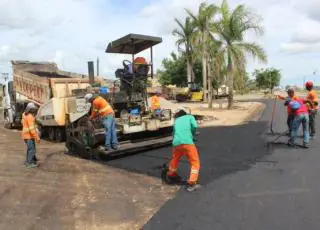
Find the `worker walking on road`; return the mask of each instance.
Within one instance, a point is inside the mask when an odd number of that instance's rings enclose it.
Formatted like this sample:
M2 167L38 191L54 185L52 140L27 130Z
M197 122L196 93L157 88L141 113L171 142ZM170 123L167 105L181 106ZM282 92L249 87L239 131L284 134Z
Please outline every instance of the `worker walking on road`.
M287 91L288 96L286 97L284 97L280 95L276 95L278 99L283 100L285 100L285 106L287 106L287 121L288 131L288 135L289 137L292 129L292 125L294 116L292 111L290 107L288 105L291 100L293 100L297 99L297 96L295 96L295 93L293 88L288 88Z
M35 113L37 109L34 103L28 103L24 113L23 112L22 125L23 129L22 130L22 138L26 144L27 148L26 165L27 168L33 168L38 166L36 160L37 162L36 155L36 143L40 143L40 139L39 134L36 127L35 118Z
M309 128L311 139L315 139L316 137L316 119L318 108L318 99L317 94L315 90L313 90L313 82L311 81L307 81L305 85L308 92L306 99L307 103L308 110L309 114Z
M288 144L289 146L293 147L295 146L295 142L300 124L302 124L303 130L303 147L308 148L309 140L309 128L308 130L309 122L309 116L307 107L305 104L305 100L298 98L290 101L288 105L292 110L294 116L292 126L292 132L291 130L290 138Z
M100 118L105 130L105 139L104 150L109 151L110 147L115 150L117 150L119 146L116 130L115 123L115 117L114 112L112 108L108 102L103 98L100 96L93 96L93 94L89 93L85 95L85 97L86 101L91 103L92 107L92 112L90 116L90 120L91 120L98 117Z
M180 181L182 179L178 176L177 171L178 164L182 156L186 156L191 166L190 176L187 182L187 186L186 187L187 191L193 191L199 187L198 181L200 166L200 162L197 149L194 143L193 139L197 129L197 124L195 118L191 115L183 108L176 110L176 118L174 126L173 137L173 155L172 159L169 164L169 169L167 175L167 182L172 183Z

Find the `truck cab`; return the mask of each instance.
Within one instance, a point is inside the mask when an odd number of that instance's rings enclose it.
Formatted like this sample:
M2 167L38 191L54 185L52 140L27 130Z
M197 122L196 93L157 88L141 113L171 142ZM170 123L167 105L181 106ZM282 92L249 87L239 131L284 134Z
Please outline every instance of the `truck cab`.
M4 127L9 129L16 128L20 128L21 126L22 114L27 103L26 101L17 100L14 90L13 83L13 81L10 81L8 79L2 87L3 99L2 104L3 108L4 126Z

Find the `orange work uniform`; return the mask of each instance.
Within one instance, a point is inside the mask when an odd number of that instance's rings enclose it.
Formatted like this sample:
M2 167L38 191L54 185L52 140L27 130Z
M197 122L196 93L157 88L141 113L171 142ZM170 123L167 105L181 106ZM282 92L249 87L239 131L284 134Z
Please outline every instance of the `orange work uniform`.
M35 121L35 117L30 113L26 115L23 112L22 118L22 122L21 122L23 127L22 132L22 139L25 140L30 140L35 139L33 140L38 140L40 139L38 134L36 125Z
M154 111L160 109L161 109L160 104L160 100L158 96L155 95L150 98L151 100L151 110Z
M114 112L112 108L108 102L103 98L100 96L98 96L92 103L92 113L90 117L91 119L96 117L98 116L103 117L114 114Z
M311 101L313 104L313 108L308 104L307 103L308 110L318 110L318 105L317 105L313 103L318 102L318 99L317 94L315 90L310 90L312 91L309 91L307 95L306 100Z
M184 116L177 118L174 125L173 148L173 155L172 159L169 164L169 170L167 175L170 177L173 177L177 175L177 169L179 161L182 156L186 156L191 166L190 177L189 175L188 183L192 185L197 183L199 175L200 165L200 161L197 149L195 145L193 140L193 136L197 128L197 124L195 118L191 115L184 115Z

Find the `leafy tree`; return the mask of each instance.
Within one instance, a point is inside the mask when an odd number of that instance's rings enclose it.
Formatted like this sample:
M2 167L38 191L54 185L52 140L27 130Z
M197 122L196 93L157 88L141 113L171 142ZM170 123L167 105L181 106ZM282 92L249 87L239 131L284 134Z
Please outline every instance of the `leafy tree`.
M188 82L193 82L194 80L193 64L194 64L193 56L192 37L195 30L194 24L191 21L190 17L186 17L184 24L177 19L175 19L175 21L179 27L178 29L174 29L173 33L172 33L177 39L176 43L178 47L178 50L184 52L186 57L187 69L187 76ZM181 46L184 46L184 49L181 48Z
M159 76L159 81L161 85L176 85L179 87L187 87L188 83L186 77L187 71L185 65L186 61L186 57L183 53L179 55L175 54L176 53L171 53L171 57L169 58L165 58L162 62L163 69L162 70L158 70L157 73ZM193 67L193 71L195 75L195 82L200 83L202 83L202 68L201 61L200 61L196 59Z
M213 37L211 33L213 26L213 20L216 15L218 11L218 7L213 4L208 5L205 3L201 3L199 7L197 15L193 14L190 10L186 9L187 13L192 19L195 26L194 39L197 48L200 52L202 61L202 67L203 89L205 93L204 97L206 101L208 97L207 92L208 88L207 77L208 77L207 70L211 70L211 67L208 68L209 54L209 44Z
M238 5L232 12L230 9L228 4L226 0L223 0L220 9L221 17L220 21L216 24L216 28L215 28L220 39L223 43L222 47L219 52L218 58L222 59L226 59L227 65L229 94L228 101L228 107L230 110L233 106L233 94L234 76L235 72L240 72L245 70L246 62L246 55L249 55L260 60L265 62L267 59L264 51L258 44L254 43L250 43L245 41L245 35L252 30L258 35L263 35L263 30L257 17L247 10L244 5Z
M259 89L264 88L269 88L272 94L274 87L279 86L281 78L281 71L277 69L273 68L269 68L265 69L255 70L253 74L254 75L256 80L256 84Z

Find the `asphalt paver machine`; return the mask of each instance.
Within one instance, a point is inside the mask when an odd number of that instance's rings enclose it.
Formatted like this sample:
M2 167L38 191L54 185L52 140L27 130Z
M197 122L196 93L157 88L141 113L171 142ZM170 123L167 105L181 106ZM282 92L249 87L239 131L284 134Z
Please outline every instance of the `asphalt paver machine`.
M99 159L103 156L116 155L154 148L170 144L172 140L172 129L174 122L172 111L169 109L162 108L161 113L156 116L149 108L148 101L147 86L148 78L153 76L153 46L162 42L162 38L135 34L128 34L120 39L110 42L105 51L107 53L128 54L132 57L131 61L125 59L122 63L123 67L115 70L116 79L114 87L120 90L112 90L112 92L100 95L108 100L115 112L117 133L120 144L119 150L103 151L98 147L104 144L104 130L100 120L89 121L90 105L84 101L84 93L68 99L66 103L68 124L66 128L66 146L70 153L74 153L86 157L90 157ZM143 57L136 57L137 54L150 48L150 61L148 64Z

